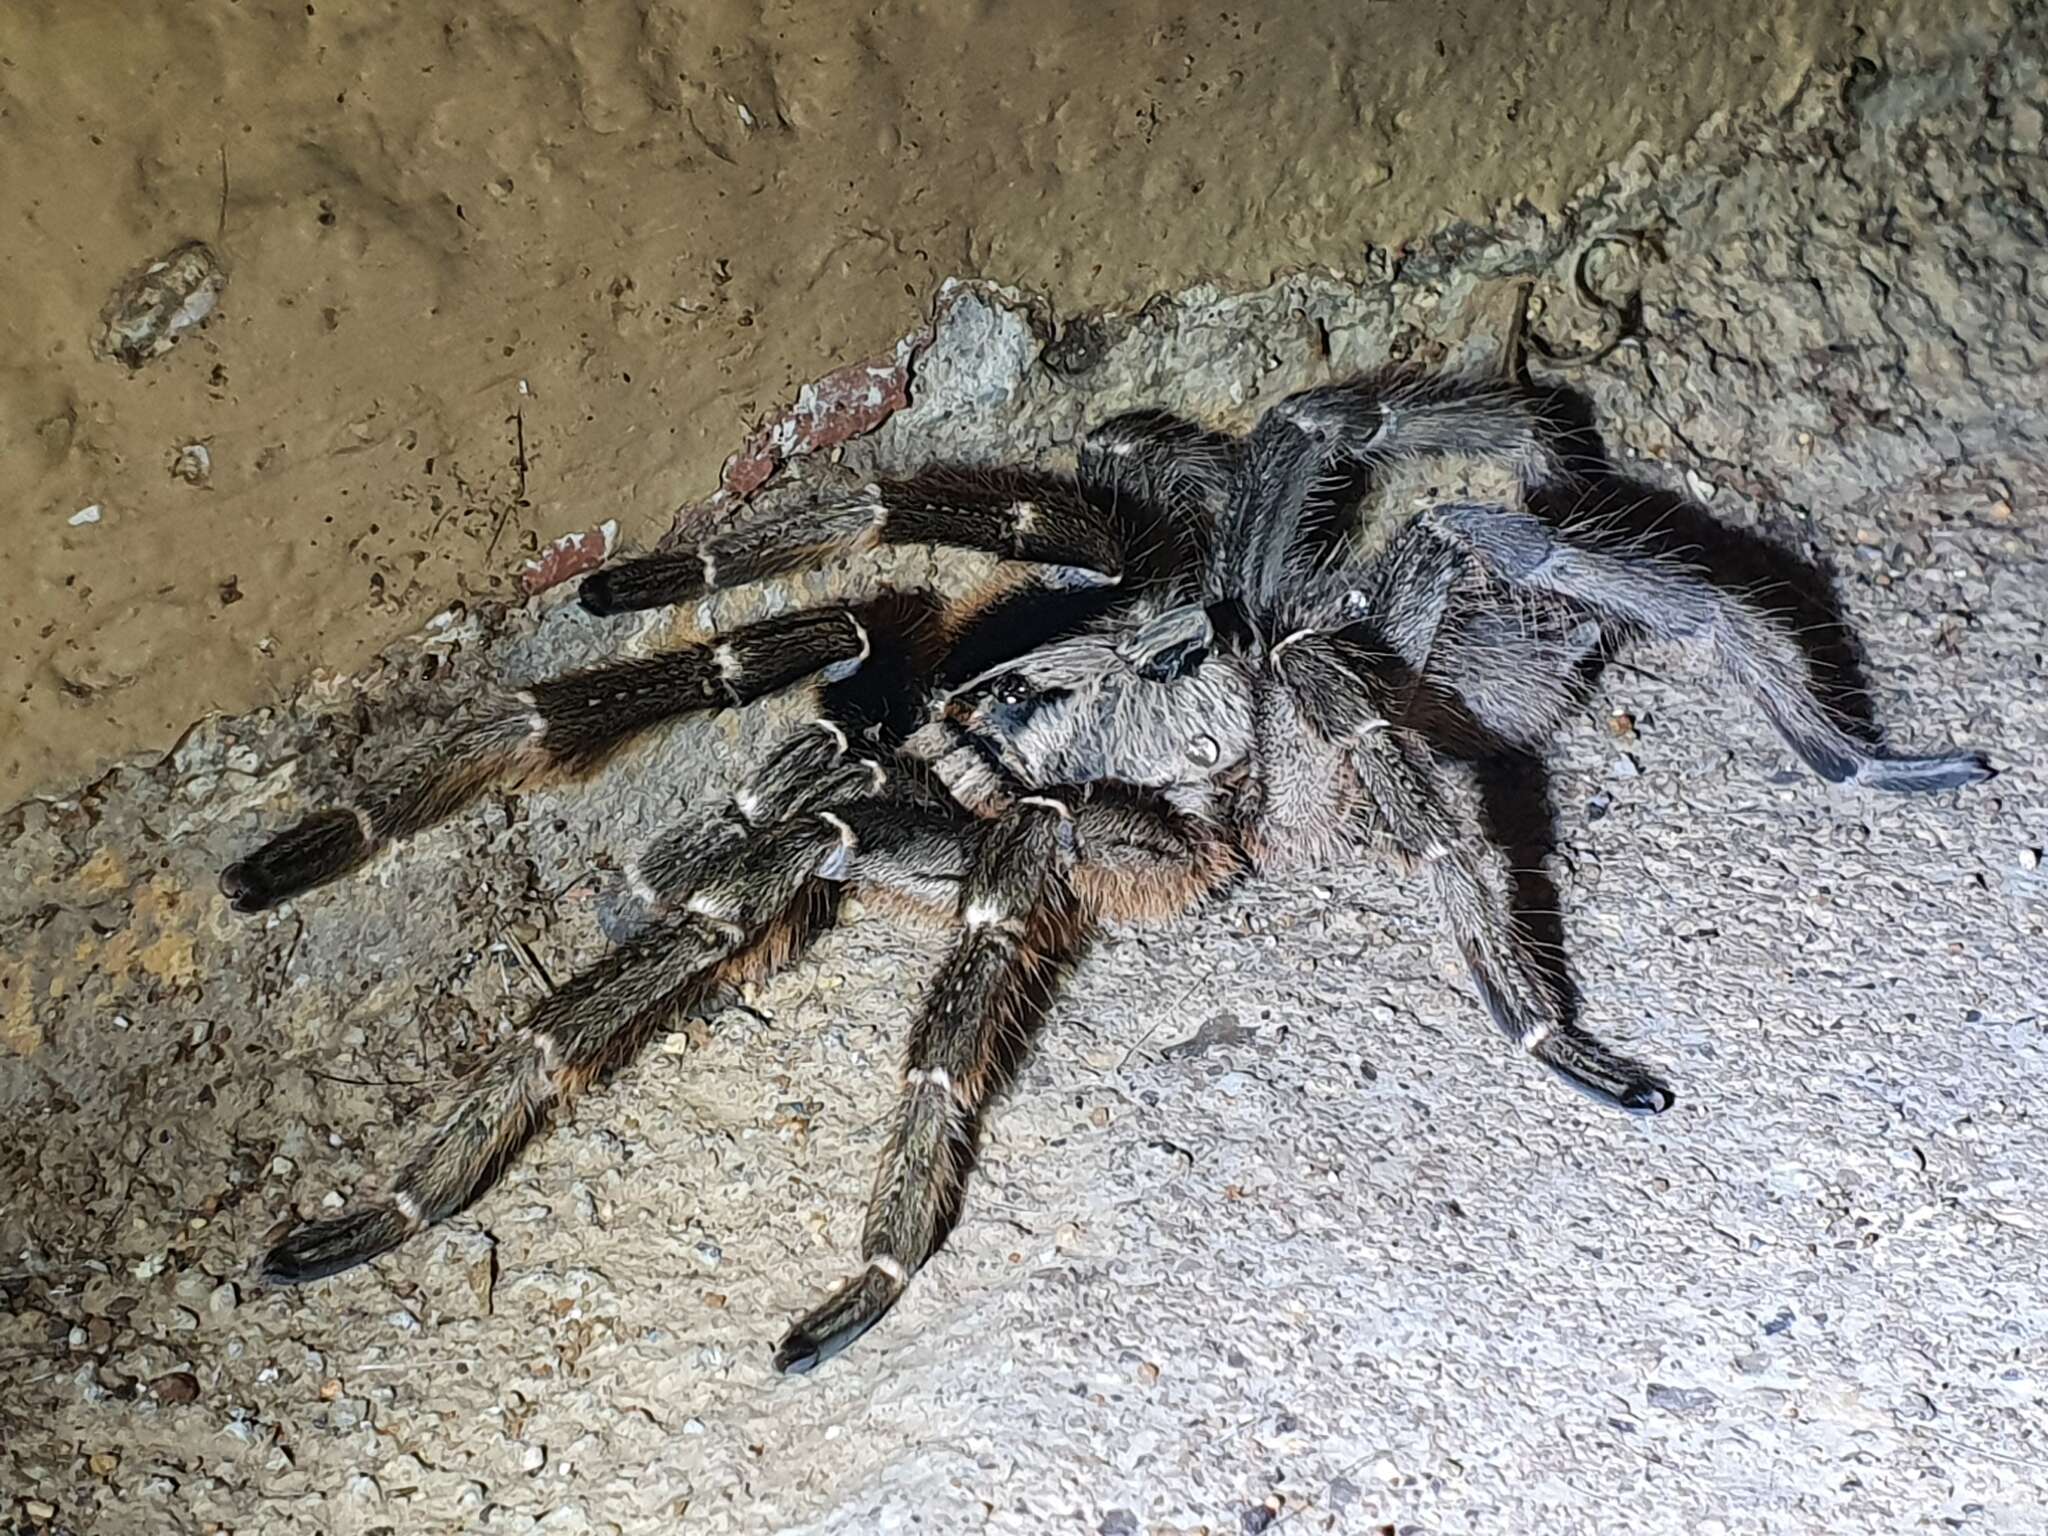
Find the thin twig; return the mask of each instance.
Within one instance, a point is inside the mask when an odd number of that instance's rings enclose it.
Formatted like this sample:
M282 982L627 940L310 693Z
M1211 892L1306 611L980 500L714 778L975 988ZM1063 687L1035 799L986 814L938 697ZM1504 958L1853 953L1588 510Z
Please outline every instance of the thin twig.
M508 932L507 941L533 975L544 996L552 996L556 990L556 985L530 945L516 933Z
M513 417L509 418L514 427L515 469L518 478L515 498L500 508L486 552L487 562L494 554L514 505L526 505L529 464L525 440L522 402L516 405Z

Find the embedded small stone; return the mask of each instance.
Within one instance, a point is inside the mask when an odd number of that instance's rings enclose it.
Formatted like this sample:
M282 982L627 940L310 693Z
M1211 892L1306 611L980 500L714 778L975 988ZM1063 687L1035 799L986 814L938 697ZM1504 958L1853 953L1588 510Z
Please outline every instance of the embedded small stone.
M101 312L101 327L92 344L97 355L118 360L132 370L171 349L185 331L203 322L214 310L228 277L220 258L203 242L191 241L177 247L131 274L114 292Z
M211 467L210 449L204 443L187 443L178 449L174 458L171 471L173 477L190 485L204 485L210 477Z
M149 1383L149 1391L157 1401L168 1404L189 1404L196 1401L199 1395L199 1383L191 1372L173 1372L157 1377Z
M1681 1416L1695 1415L1711 1411L1718 1403L1718 1397L1710 1390L1679 1388L1654 1382L1647 1389L1646 1397L1650 1406Z

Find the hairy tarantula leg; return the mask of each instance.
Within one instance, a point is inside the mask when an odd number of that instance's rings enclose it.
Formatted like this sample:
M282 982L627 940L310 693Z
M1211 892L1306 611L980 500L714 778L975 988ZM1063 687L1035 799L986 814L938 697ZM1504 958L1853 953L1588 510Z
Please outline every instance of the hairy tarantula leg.
M868 636L851 613L837 609L808 612L744 626L718 642L572 673L496 699L450 735L427 744L351 804L316 813L226 868L219 883L237 911L260 911L358 868L388 843L415 834L456 812L490 786L588 771L644 729L675 716L750 702L809 676L849 670L867 655Z
M1123 413L1088 429L1079 447L1078 475L1082 491L1098 505L1126 515L1151 509L1163 515L1163 525L1147 530L1152 540L1169 547L1131 551L1132 563L1172 568L1205 560L1207 534L1224 510L1243 446L1240 440L1162 411L1149 409Z
M1476 826L1462 825L1436 784L1426 745L1406 731L1377 728L1360 737L1353 759L1378 823L1377 832L1400 861L1423 870L1484 1007L1501 1032L1567 1085L1598 1103L1634 1114L1659 1114L1674 1101L1667 1087L1640 1066L1615 1053L1571 1023L1508 900L1508 871Z
M1622 621L1650 637L1701 646L1753 699L1797 754L1826 781L1896 792L1928 792L1958 788L1990 778L1993 772L1983 755L1970 751L1899 757L1849 734L1823 704L1809 659L1790 632L1758 605L1716 587L1694 571L1645 554L1578 541L1529 514L1493 506L1452 505L1428 513L1430 523L1471 548L1491 574L1513 586L1555 594Z
M1071 477L1025 469L931 466L907 478L876 480L857 496L748 523L706 536L692 547L621 562L584 579L578 599L592 613L605 614L662 606L818 565L832 558L884 545L929 544L974 550L1062 569L1078 584L1114 584L1123 574L1124 550L1117 523L1089 500Z
M1088 916L1140 922L1159 921L1184 913L1235 878L1243 868L1237 847L1213 820L1178 808L1157 792L1107 781L1093 786L1089 795L1073 807L1078 857L1067 879Z
M680 907L706 871L717 871L765 827L807 814L823 816L842 837L843 848L818 868L819 877L838 882L852 878L856 852L863 882L902 860L901 881L911 887L950 868L952 885L938 904L950 912L963 866L959 845L967 819L957 806L931 791L919 778L916 765L893 755L886 761L856 752L843 728L823 718L785 735L729 801L701 808L624 864L619 882L600 900L599 925L614 942L626 941Z
M1668 1089L1642 1068L1614 1054L1575 1027L1509 901L1510 881L1505 861L1470 815L1461 815L1444 792L1424 738L1390 723L1387 690L1343 637L1303 630L1277 646L1270 659L1304 725L1328 742L1348 741L1350 760L1365 799L1360 811L1368 840L1426 878L1485 1009L1505 1036L1588 1098L1634 1113L1659 1113L1673 1101Z
M1341 384L1310 389L1287 398L1267 414L1284 418L1319 441L1327 457L1376 467L1397 462L1449 456L1489 459L1511 469L1524 485L1541 485L1563 468L1544 435L1543 424L1529 395L1498 381L1469 381L1382 371Z
M1057 802L1029 798L987 832L959 897L961 936L933 983L908 1044L900 1108L878 1175L863 1235L864 1269L834 1296L795 1325L775 1350L774 1367L785 1373L803 1373L840 1352L886 1314L957 1218L981 1109L1002 1078L1022 1027L1044 1005L1062 960L1074 941L1074 906L1058 872L1073 831L1070 812Z
M536 1007L519 1030L492 1048L452 1102L438 1114L382 1200L347 1214L301 1225L268 1252L261 1272L273 1284L298 1284L332 1275L387 1251L412 1234L464 1209L488 1188L552 1110L576 1098L595 1078L629 1060L648 1036L682 1009L695 1005L728 981L776 965L806 942L821 916L816 876L840 848L838 829L815 817L765 832L692 892L684 911L577 975Z
M1213 601L1239 594L1256 610L1265 610L1284 595L1289 577L1302 574L1337 526L1328 515L1338 504L1335 495L1317 495L1331 490L1326 473L1329 457L1322 439L1304 428L1281 406L1263 415L1239 453L1207 574L1204 594Z

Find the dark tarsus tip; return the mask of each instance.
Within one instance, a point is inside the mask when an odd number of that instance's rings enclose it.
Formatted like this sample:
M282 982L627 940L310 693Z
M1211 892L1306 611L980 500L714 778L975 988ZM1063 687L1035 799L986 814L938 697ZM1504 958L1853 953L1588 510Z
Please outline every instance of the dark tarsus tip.
M1660 1085L1644 1080L1625 1090L1620 1099L1620 1106L1625 1112L1645 1116L1661 1114L1671 1108L1676 1101L1674 1095Z
M335 1218L303 1224L265 1254L260 1273L266 1283L282 1286L306 1284L345 1271L395 1248L410 1232L409 1224L399 1211L389 1207L372 1207Z
M790 1331L776 1348L773 1358L773 1367L778 1373L786 1375L806 1375L825 1358L818 1344L799 1327Z
M697 551L688 549L630 558L585 576L578 588L577 601L588 612L600 617L667 606L699 595L706 589L704 567Z
M843 1352L886 1314L901 1294L901 1287L871 1268L792 1327L775 1350L773 1361L776 1371L789 1375L804 1374Z
M1896 793L1932 793L1961 788L1993 778L1997 774L1983 754L1969 751L1923 756L1887 756L1876 748L1847 740L1831 741L1822 736L1789 728L1786 721L1776 720L1780 730L1799 757L1824 781Z
M249 912L260 910L264 903L255 897L253 878L245 860L228 865L220 874L218 884L222 895L228 898L235 910Z
M1568 1064L1539 1055L1536 1059L1565 1086L1596 1104L1643 1118L1663 1113L1676 1102L1675 1095L1661 1085L1645 1077L1630 1078L1611 1085L1584 1074Z
M813 1333L804 1323L792 1328L777 1347L773 1360L775 1370L786 1375L806 1374L841 1353L878 1322L886 1307L867 1315L857 1312L840 1320L836 1326L821 1336Z
M596 616L611 616L620 611L614 602L610 572L600 570L584 578L578 588L577 601L586 612Z
M222 871L218 887L239 913L261 912L356 868L372 851L365 843L355 812L339 809L316 813Z
M1998 773L1983 754L1974 751L1926 757L1877 759L1863 771L1859 781L1869 787L1895 793L1931 793L1962 788L1987 781Z
M1592 1038L1564 1026L1535 1048L1534 1059L1569 1089L1602 1106L1644 1117L1663 1113L1677 1101L1669 1089ZM1469 971L1485 1010L1506 1036L1519 1043L1526 1032L1511 1003L1481 967L1468 961Z

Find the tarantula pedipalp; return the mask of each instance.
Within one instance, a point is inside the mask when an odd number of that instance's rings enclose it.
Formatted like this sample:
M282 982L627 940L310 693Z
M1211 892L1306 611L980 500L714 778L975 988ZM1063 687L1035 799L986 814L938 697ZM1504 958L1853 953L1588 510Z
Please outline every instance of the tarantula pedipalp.
M822 717L780 741L729 804L703 806L625 867L617 947L543 1001L468 1077L375 1203L292 1230L264 1259L270 1280L308 1282L370 1259L475 1200L548 1114L725 983L772 969L800 952L848 886L944 924L955 936L908 1034L900 1102L867 1213L860 1274L788 1332L774 1355L778 1369L800 1372L842 1349L888 1310L957 1216L981 1116L1056 980L1097 924L1178 914L1245 874L1374 851L1427 882L1485 1010L1511 1041L1576 1091L1631 1112L1657 1113L1671 1101L1659 1082L1576 1027L1561 986L1511 908L1508 866L1471 811L1463 782L1473 752L1538 749L1578 698L1589 667L1613 641L1640 635L1702 647L1824 779L1898 792L1954 789L1989 775L1978 755L1895 756L1846 728L1823 701L1805 652L1776 617L1691 570L1591 531L1591 487L1562 472L1528 397L1510 389L1386 375L1303 392L1274 407L1240 440L1153 411L1117 417L1086 436L1074 473L935 467L797 515L761 519L588 577L581 601L600 615L681 602L881 543L945 544L1032 563L1039 575L894 636L856 608L818 609L740 627L712 643L590 669L496 698L344 806L315 814L224 871L222 888L240 910L262 910L358 867L379 849L448 816L490 784L592 769L645 728L815 680ZM1487 458L1568 512L1547 520L1512 498L1426 507L1365 554L1348 539L1346 515L1375 480L1403 462L1449 454Z

